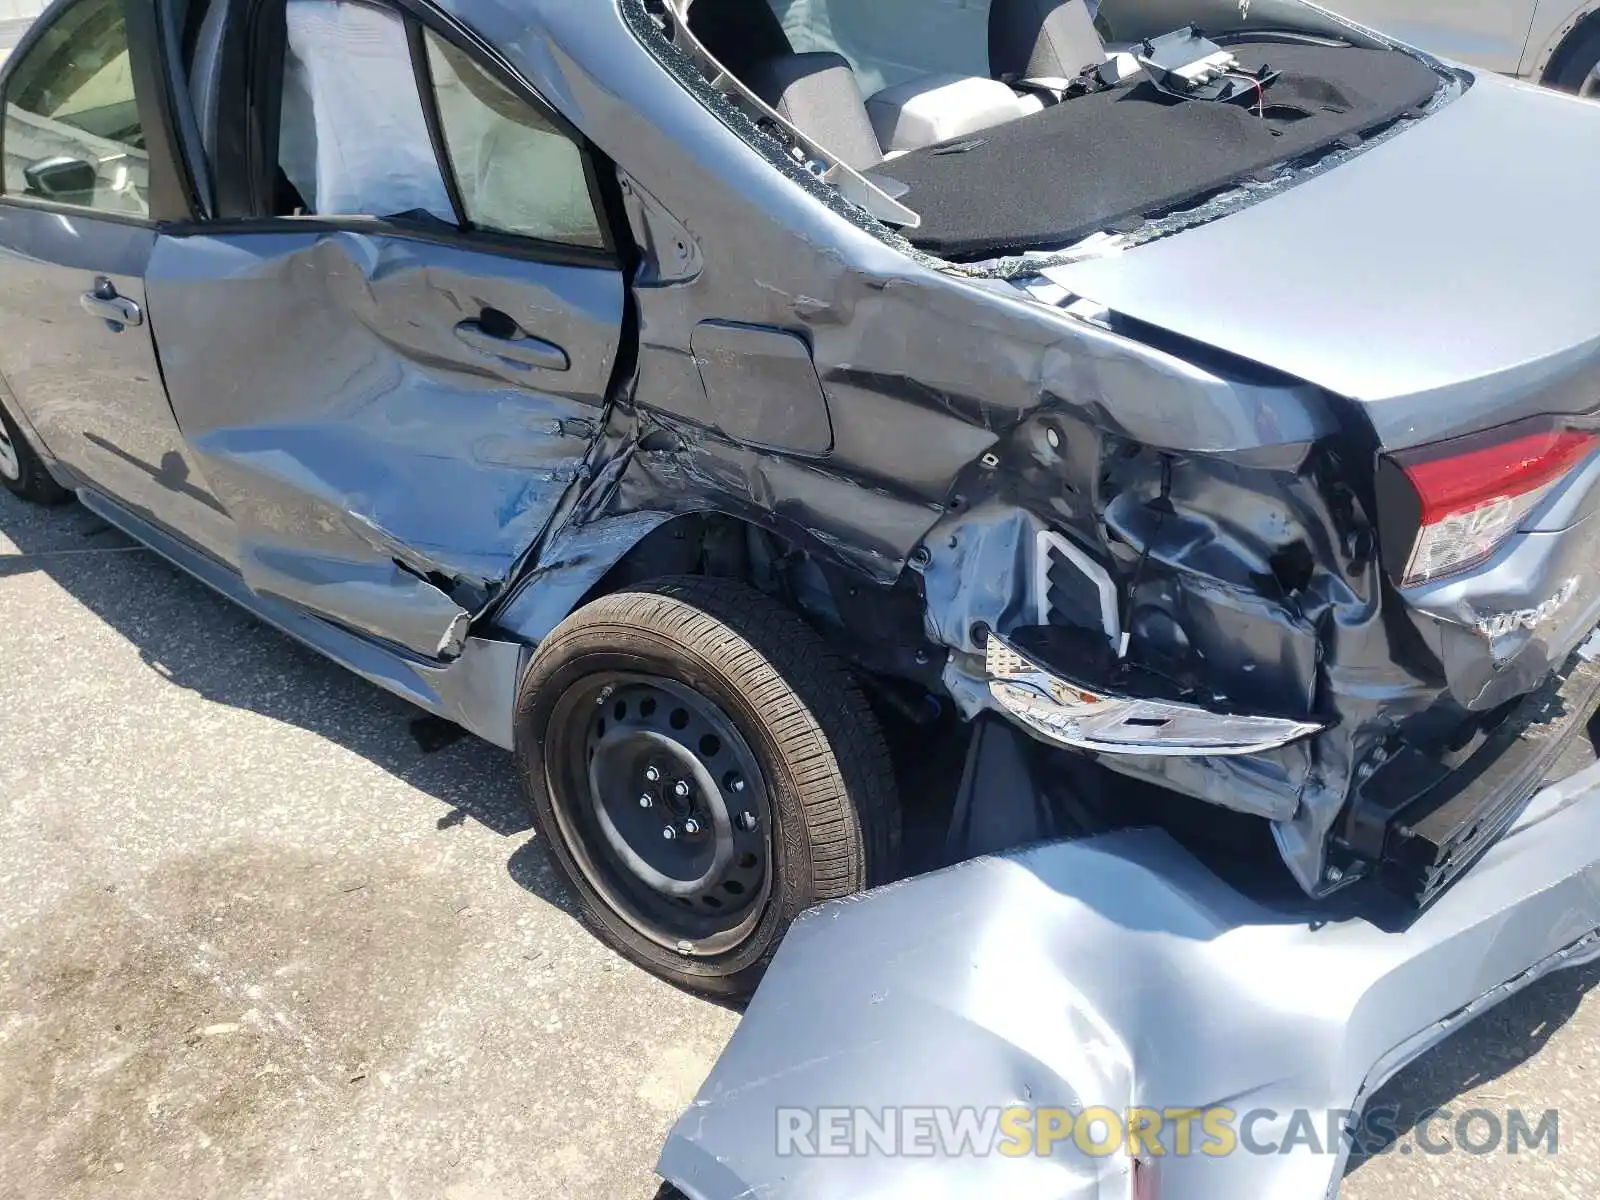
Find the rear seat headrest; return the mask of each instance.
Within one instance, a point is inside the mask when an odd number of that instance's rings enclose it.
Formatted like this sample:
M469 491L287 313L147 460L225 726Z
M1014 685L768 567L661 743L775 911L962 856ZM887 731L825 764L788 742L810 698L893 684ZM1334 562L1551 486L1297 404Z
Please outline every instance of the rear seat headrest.
M1072 78L1105 58L1104 44L1094 25L1094 15L1087 0L992 0L989 16L989 50L992 75L998 79Z
M687 12L687 25L708 51L737 77L748 83L747 73L758 64L792 53L793 47L784 31L782 23L765 0L692 0Z
M759 97L842 162L860 171L881 164L883 155L853 68L843 56L829 51L803 54L785 54L754 65L744 81Z

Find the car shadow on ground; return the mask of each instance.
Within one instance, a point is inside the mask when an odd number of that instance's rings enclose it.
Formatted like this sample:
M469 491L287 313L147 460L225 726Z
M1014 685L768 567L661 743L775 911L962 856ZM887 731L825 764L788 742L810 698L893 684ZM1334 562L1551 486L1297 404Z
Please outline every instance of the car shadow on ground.
M1592 963L1545 978L1471 1022L1374 1093L1365 1110L1370 1128L1382 1135L1357 1140L1345 1174L1356 1171L1372 1158L1383 1155L1437 1112L1442 1122L1479 1106L1489 1109L1503 1125L1507 1118L1506 1109L1518 1107L1515 1095L1485 1096L1468 1104L1459 1098L1499 1079L1539 1054L1557 1031L1573 1017L1588 994L1600 980L1600 963ZM1535 1097L1523 1114L1530 1128L1538 1128L1545 1107ZM1433 1142L1453 1139L1453 1119L1431 1129Z
M443 831L471 819L505 839L525 839L508 861L508 874L520 886L566 912L576 912L576 903L531 834L532 821L509 754L425 714L268 626L76 504L40 510L0 493L0 534L18 548L15 554L0 552L0 579L41 572L128 641L152 670L174 685L195 691L207 699L305 729L359 755L441 803L437 826Z

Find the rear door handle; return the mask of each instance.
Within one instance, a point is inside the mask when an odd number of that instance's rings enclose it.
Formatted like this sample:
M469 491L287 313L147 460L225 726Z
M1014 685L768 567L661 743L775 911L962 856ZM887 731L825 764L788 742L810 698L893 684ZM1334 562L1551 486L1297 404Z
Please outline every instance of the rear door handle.
M111 281L103 277L96 280L95 289L80 296L80 303L86 312L115 326L137 326L143 323L142 310L137 303L119 295Z
M477 320L466 320L455 326L455 336L466 345L478 352L522 369L537 368L554 371L567 371L571 365L568 355L562 348L552 343L527 335L518 327L510 325L510 336L500 336L500 329L490 332Z

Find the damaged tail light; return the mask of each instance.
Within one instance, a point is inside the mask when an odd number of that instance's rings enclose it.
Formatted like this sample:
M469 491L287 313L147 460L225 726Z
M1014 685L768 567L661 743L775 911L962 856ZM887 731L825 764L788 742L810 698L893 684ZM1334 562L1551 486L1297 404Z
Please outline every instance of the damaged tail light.
M1546 421L1528 422L1395 455L1392 461L1409 487L1398 493L1391 472L1389 487L1380 486L1380 507L1385 509L1396 550L1409 545L1409 554L1397 575L1403 588L1418 585L1473 567L1490 557L1517 529L1550 490L1600 445L1600 436L1589 432L1558 428ZM1396 509L1411 510L1403 517L1396 519ZM1415 529L1408 541L1403 527Z

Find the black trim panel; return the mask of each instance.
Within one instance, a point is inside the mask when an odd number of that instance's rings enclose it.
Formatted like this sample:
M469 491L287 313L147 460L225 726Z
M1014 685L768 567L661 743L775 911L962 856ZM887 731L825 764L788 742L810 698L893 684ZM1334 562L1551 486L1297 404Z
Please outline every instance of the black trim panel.
M458 226L465 230L469 228L469 221L457 176L443 128L427 50L425 26L413 15L406 11L403 16L415 80L430 140Z
M578 267L618 269L617 260L606 250L456 228L443 221L414 221L405 217L344 216L273 216L215 222L195 222L162 226L162 234L175 237L216 236L257 233L282 234L311 231L347 232L420 241L511 258Z
M162 32L152 0L123 0L129 41L130 70L149 163L149 214L155 223L192 218L197 209L193 182L179 155L171 98L165 85L161 54Z

